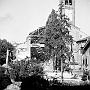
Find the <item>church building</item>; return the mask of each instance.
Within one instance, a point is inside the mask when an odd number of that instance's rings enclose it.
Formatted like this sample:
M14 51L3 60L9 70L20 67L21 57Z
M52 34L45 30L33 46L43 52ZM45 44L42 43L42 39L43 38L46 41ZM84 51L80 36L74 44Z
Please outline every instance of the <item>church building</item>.
M83 33L81 32L79 27L75 26L75 0L60 0L60 4L62 2L64 6L63 5L63 9L62 13L64 14L70 19L69 22L71 24L70 35L74 36L73 37L73 39L74 41L72 46L73 52L74 57L75 61L79 62L78 57L80 56L78 52L79 48L77 43L75 42L77 41L81 38L81 34L83 39ZM31 42L33 37L35 37L36 35L37 39L40 34L42 38L42 40L45 35L45 27L42 27L30 33L26 40L28 44L27 45L28 49L29 57L31 57L31 47L44 47L44 43L43 42L45 41L41 40L42 41L38 44L34 44L36 43L31 44L33 43Z
M81 31L79 27L75 25L75 0L60 0L63 2L64 6L63 13L70 19L69 22L71 24L71 28L70 33L73 37L73 39L74 41L72 46L74 58L76 62L79 62L77 63L81 64L80 57L81 59L81 54L79 52L79 48L80 50L79 44L76 43L76 42L85 37L87 37L87 35Z

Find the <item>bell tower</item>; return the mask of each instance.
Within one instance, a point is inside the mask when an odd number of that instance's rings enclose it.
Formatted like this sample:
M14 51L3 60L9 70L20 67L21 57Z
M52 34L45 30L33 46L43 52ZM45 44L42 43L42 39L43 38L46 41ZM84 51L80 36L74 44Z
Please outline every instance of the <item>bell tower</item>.
M71 24L75 26L75 0L61 0L63 3L64 7L63 11L66 16L70 19L69 22Z

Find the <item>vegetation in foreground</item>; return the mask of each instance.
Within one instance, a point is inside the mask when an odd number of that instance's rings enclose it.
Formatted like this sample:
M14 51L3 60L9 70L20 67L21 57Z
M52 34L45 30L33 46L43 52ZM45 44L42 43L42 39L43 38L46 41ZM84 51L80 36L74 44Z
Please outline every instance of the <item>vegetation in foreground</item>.
M43 78L44 72L43 73L43 68L35 62L33 61L31 62L23 60L22 61L18 61L10 65L13 65L11 66L12 68L12 72L11 69L9 70L8 71L6 74L4 74L5 70L5 68L1 68L0 71L1 69L2 75L0 72L0 80L2 80L2 85L4 85L4 89L9 85L12 84L11 79L12 79L16 82L22 82L20 88L19 86L19 90L21 87L21 90L31 90L29 89L34 90L59 90L60 88L67 89L67 86L69 90L71 87L68 86L72 86L76 87L74 86L80 86L78 87L83 86L90 86L90 82L84 81L83 81L79 83L75 82L76 83L68 82L63 81L65 82L61 82L57 81L54 77L53 80L54 81L48 81L48 78L47 80ZM5 77L7 78L5 79L6 78L2 79L2 77ZM5 87L5 83L8 83L6 85ZM0 89L0 90L4 90L3 89ZM9 76L7 77L5 76ZM7 79L7 82L6 81Z

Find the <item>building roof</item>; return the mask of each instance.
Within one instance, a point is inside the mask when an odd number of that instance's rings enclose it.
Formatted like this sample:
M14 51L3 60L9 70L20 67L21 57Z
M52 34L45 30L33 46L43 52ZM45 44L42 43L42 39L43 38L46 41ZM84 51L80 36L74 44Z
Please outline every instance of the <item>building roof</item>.
M45 31L45 26L41 26L43 27L39 27L39 29L37 29L29 33L29 35L38 35L38 34L43 32L44 29Z
M78 43L84 42L90 40L90 36L86 37L75 42Z
M83 55L85 53L90 46L90 40L88 40L84 46L82 53Z

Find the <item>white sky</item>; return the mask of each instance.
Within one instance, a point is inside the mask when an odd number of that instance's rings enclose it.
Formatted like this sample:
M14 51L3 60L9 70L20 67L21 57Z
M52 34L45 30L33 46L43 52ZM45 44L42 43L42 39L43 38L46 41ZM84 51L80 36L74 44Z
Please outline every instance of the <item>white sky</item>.
M12 41L18 41L23 42L27 39L26 38L30 32L36 30L34 29L38 29L38 27L45 26L45 24L50 13L51 13L52 9L58 10L58 8L59 0L0 0L0 38L2 39L6 39L11 42ZM89 32L90 28L90 0L76 0L76 12L75 10L76 16L76 22L75 22L77 27L81 28L82 31L89 35L90 31Z

